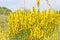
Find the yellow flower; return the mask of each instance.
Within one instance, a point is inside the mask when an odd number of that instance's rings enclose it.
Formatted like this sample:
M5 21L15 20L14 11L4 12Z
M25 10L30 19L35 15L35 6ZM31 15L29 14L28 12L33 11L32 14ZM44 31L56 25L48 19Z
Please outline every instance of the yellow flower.
M40 3L40 0L37 0L37 5L41 4Z
M43 35L43 30L42 33L38 27L33 27L35 28L31 29L30 38L34 37L35 38L41 38Z
M23 11L21 12L21 10L20 11L19 10L18 11L14 13L14 12L11 12L11 14L9 15L9 17L8 17L8 28L10 28L10 32L12 34L11 36L15 36L15 34L18 34L18 32L20 32L21 30L30 29L31 32L30 32L30 35L27 36L30 36L30 38L38 38L39 40L40 38L44 37L45 40L48 40L47 37L50 37L52 34L51 33L54 33L55 29L58 26L60 27L60 19L59 18L60 18L60 14L58 14L57 12L49 10L48 12L46 10L44 10L45 11L39 12L39 14L38 14L38 11L35 9L35 7L33 7L32 11L30 11L28 10L28 11ZM37 0L37 3L39 6L40 0ZM30 28L31 28L31 29ZM8 31L8 30L7 30ZM24 32L24 31L23 31ZM46 35L47 34L47 35Z

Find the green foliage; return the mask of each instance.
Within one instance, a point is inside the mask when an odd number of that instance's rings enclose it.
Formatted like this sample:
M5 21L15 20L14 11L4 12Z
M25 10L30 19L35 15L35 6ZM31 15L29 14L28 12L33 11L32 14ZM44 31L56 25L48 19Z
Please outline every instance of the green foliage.
M9 15L10 12L13 12L11 10L5 7L0 7L0 14L7 15Z

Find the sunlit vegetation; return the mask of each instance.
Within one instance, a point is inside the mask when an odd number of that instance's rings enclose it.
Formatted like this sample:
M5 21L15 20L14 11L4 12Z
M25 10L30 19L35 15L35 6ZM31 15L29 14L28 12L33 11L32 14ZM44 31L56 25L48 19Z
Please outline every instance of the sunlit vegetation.
M59 37L60 39L60 11L53 9L49 8L51 9L40 11L39 7L40 3L40 0L36 0L38 1L36 2L38 7L38 11L34 6L32 9L33 10L25 10L27 9L21 10L21 9L14 12L12 12L11 10L7 10L5 7L1 8L0 6L0 40L60 40ZM47 2L48 2L48 1L47 0ZM6 10L6 11L5 12L5 10Z
M57 40L58 38L57 30L60 27L60 19L59 19L60 18L60 15L59 12L55 10L52 10L50 9L47 11L46 10L43 10L41 13L40 11L36 11L36 9L33 7L32 11L29 10L28 11L21 11L21 10L18 10L16 12L11 12L8 18L8 27L10 29L10 36L12 36L11 38L13 38L15 40L15 38L16 38L16 40L18 39L19 40L20 39L20 40L49 40L54 35L54 37L53 38L57 38L53 40ZM16 37L17 37L17 38ZM51 40L52 40L52 39Z

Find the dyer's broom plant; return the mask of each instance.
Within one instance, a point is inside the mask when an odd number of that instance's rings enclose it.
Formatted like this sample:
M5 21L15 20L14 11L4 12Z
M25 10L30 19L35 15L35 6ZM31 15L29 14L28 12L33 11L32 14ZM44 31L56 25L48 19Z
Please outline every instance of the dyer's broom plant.
M50 10L50 8L48 11L44 10L44 11L38 13L38 10L37 12L33 6L33 10L32 11L28 10L29 11L23 11L19 10L15 12L11 12L8 18L8 27L10 30L10 37L11 35L10 39L11 38L14 40L47 40L51 39L52 40L51 37L56 33L57 34L57 30L59 26L60 28L60 21L59 17L60 19L60 14L54 10ZM56 36L57 36L58 35L56 35ZM56 39L57 39L57 38L56 37Z

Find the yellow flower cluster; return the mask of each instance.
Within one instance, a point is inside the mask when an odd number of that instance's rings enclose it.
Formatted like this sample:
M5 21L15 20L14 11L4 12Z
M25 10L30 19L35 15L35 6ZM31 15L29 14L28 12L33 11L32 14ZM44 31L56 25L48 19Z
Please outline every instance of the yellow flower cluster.
M3 33L1 25L0 27L0 40L4 40L5 39Z
M23 29L30 29L31 32L30 33L29 37L31 40L36 40L36 39L38 40L39 39L40 40L44 39L45 38L47 40L54 32L56 30L56 28L58 28L60 26L59 22L60 23L60 19L59 18L60 18L60 14L58 12L54 10L48 10L48 11L45 10L41 12L40 11L38 11L33 7L33 10L31 11L30 10L27 10L27 11L25 10L24 11L18 10L16 12L11 12L8 18L8 26L10 30L10 34L13 35L13 36L19 33L21 30L23 30ZM47 38L47 39L46 38Z
M40 0L37 0L37 5L41 4L40 3Z
M3 31L2 27L0 25L0 40L10 40L9 37L9 30L7 30Z

